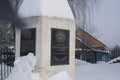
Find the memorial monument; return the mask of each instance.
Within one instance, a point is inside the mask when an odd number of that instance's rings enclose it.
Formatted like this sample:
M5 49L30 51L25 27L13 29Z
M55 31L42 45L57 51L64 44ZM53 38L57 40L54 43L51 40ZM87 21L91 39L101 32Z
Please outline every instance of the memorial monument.
M51 0L53 1L45 0L24 0L20 7L19 14L23 16L24 20L27 22L27 26L24 28L20 29L16 29L16 58L26 55L30 52L34 53L35 56L36 54L37 59L37 63L35 71L39 72L43 80L47 80L50 77L57 73L62 71L66 71L71 77L74 80L75 80L74 78L75 54L75 23L72 12L68 4L67 0Z

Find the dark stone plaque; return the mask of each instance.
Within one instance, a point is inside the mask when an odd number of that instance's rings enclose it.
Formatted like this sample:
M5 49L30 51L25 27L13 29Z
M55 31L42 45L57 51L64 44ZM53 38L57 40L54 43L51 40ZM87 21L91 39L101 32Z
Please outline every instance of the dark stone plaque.
M34 28L30 28L32 29L22 29L21 32L21 41L20 52L20 56L24 56L28 54L30 52L34 53L35 55L35 50L36 36L36 29Z
M51 31L51 65L64 65L69 64L69 30L59 29L52 28Z

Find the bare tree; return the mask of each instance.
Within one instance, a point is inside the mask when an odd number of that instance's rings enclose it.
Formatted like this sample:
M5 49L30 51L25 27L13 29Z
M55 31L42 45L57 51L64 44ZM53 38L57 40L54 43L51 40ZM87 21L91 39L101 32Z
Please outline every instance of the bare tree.
M94 8L97 6L98 0L68 0L68 2L72 10L76 23L76 29L80 28L84 30L82 34L83 36L82 40L84 43L84 31L88 30L86 31L92 33L95 31L95 27L94 29L91 19L91 13L92 13ZM88 23L90 25L88 26ZM89 27L90 27L91 28L87 28Z
M93 10L95 7L98 1L99 0L68 0L68 2L73 12L74 17L76 21L76 27L80 27L83 28L87 25L85 24L91 23L91 14L93 11Z
M120 46L118 45L116 45L112 48L111 48L109 56L110 59L113 59L117 57L120 57Z
M94 24L86 24L86 28L85 26L84 31L85 31L91 35L96 38L99 38L101 36L100 32L96 27Z
M80 45L82 45L81 50L82 48L82 54L84 54L84 48L83 47L86 40L85 33L85 28L89 27L87 25L89 22L90 26L92 24L91 19L91 14L93 10L95 5L97 4L97 0L68 0L68 2L72 10L76 23L76 31L79 27L80 28L83 30L80 34L81 36L81 40L82 44ZM77 43L76 45L78 45Z

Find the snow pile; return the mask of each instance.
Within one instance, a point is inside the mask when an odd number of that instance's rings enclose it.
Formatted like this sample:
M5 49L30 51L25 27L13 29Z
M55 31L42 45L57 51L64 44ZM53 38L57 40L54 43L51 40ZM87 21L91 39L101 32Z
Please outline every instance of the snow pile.
M14 67L9 77L4 80L41 80L39 76L39 73L32 73L32 69L33 70L36 63L36 57L31 53L30 53L26 56L24 56L17 59L14 63Z
M61 72L60 72L48 79L49 80L72 80L68 74L67 72L63 71Z
M120 66L120 63L116 64L96 64L86 65L80 66L76 66L75 71L75 77L76 79L74 80L120 80L120 68L119 70Z
M36 63L36 57L31 53L30 53L26 56L21 57L16 60L15 59L14 66L14 67L9 77L4 80L43 80L41 79L40 78L40 74L38 73L34 73L32 72ZM60 72L48 79L49 80L71 80L70 76L66 73L68 72L63 71L61 72Z
M77 59L75 59L75 65L83 65L92 64L88 62L83 60Z
M116 58L111 60L107 63L112 63L118 60L120 60L120 57L118 57Z

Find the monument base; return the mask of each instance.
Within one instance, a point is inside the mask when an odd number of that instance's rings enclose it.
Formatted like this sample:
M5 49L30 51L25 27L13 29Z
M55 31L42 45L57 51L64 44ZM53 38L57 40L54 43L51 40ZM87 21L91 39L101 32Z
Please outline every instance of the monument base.
M74 78L75 72L74 74L75 68L75 24L74 20L70 19L54 17L50 17L42 16L43 17L37 16L30 17L26 18L25 18L28 24L28 25L25 29L35 28L36 29L35 50L35 54L37 58L37 63L35 71L39 72L42 79L45 80L46 80L57 73L62 71L66 71L70 76L73 79L71 80L75 80ZM21 30L18 30L17 28L16 33L16 57L17 59L20 55Z

